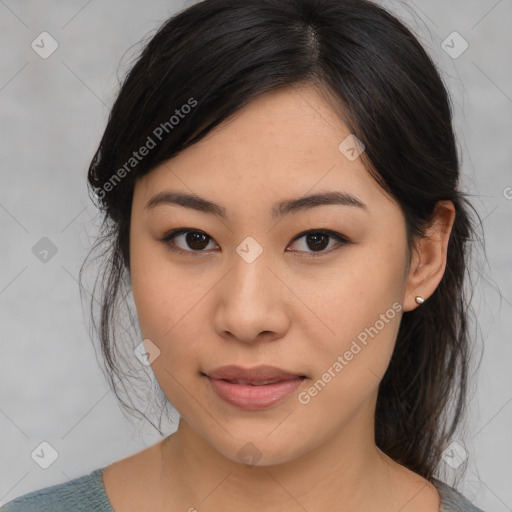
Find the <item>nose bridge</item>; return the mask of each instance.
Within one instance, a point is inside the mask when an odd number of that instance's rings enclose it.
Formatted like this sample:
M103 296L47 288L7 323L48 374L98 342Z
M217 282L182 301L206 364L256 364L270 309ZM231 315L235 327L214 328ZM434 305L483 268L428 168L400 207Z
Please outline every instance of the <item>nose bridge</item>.
M233 280L230 287L234 297L238 297L240 301L244 302L254 310L269 304L269 278L273 277L273 273L267 268L269 263L269 254L263 250L263 248L253 237L247 237L236 249L236 255L233 255L233 267L231 279Z
M226 275L215 315L215 327L219 335L225 335L229 332L238 339L248 342L256 340L261 332L271 333L275 336L281 336L287 327L287 316L279 297L279 287L274 273L269 269L270 257L256 241L245 239L236 249L236 253L232 255L231 271Z

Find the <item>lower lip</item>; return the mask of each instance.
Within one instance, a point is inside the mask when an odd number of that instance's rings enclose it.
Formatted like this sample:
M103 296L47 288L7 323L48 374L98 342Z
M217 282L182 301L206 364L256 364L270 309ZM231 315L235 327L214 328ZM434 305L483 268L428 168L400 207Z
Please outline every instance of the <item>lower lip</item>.
M267 408L279 402L292 393L300 386L304 379L303 377L299 377L292 379L264 385L258 386L239 384L220 379L215 379L207 377L210 382L214 392L222 399L233 406L248 410L255 410Z

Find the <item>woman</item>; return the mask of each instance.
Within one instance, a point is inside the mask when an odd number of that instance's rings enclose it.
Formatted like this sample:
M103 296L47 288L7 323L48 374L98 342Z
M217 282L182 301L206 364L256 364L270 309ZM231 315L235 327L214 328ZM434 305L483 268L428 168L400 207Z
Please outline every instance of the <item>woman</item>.
M98 247L109 244L105 270L98 280L102 292L99 334L112 386L117 392L130 375L119 363L127 342L116 335L117 308L128 292L132 292L141 336L127 363L136 372L150 368L166 401L181 414L177 431L152 447L70 482L25 495L2 508L6 512L26 510L164 511L317 511L330 509L417 512L480 510L436 477L465 408L469 347L468 302L462 289L467 271L467 244L474 230L468 203L458 188L459 168L448 95L433 63L411 32L391 14L371 2L360 0L203 0L168 20L151 39L123 83L87 177L106 220Z

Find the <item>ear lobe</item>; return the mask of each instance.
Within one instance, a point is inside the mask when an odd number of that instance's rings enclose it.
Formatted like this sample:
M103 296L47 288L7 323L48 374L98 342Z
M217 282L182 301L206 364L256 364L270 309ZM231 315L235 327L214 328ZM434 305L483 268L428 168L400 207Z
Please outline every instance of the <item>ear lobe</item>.
M418 240L414 249L403 302L403 311L409 311L419 307L414 298L419 296L426 300L433 294L445 272L446 265L448 244L456 214L454 204L449 199L437 202L431 224L427 227L424 237Z

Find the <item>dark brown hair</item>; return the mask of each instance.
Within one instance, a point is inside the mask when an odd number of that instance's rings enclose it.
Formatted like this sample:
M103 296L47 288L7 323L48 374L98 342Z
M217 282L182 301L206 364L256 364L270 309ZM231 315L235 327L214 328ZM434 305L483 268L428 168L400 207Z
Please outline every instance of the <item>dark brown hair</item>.
M104 269L98 275L93 292L100 286L98 321L93 322L101 345L110 382L122 403L129 408L118 392L132 378L138 380L142 370L133 356L124 362L136 370L130 374L120 362L129 332L126 328L119 341L119 310L129 296L129 231L134 181L204 137L210 130L264 92L308 83L323 91L340 117L365 145L363 158L368 171L398 202L405 216L410 252L431 221L436 202L451 199L457 211L448 248L446 269L439 286L422 306L403 315L392 360L380 385L375 420L375 443L391 458L431 480L444 448L462 419L466 400L470 349L469 322L471 288L464 288L475 225L470 214L471 205L459 188L459 165L450 100L437 68L411 31L386 10L367 0L205 0L189 7L166 21L146 44L122 84L102 138L89 169L88 178L93 200L103 214L102 233L93 249L103 247ZM132 152L146 146L145 156ZM95 318L93 298L90 311ZM132 315L130 325L137 327Z

